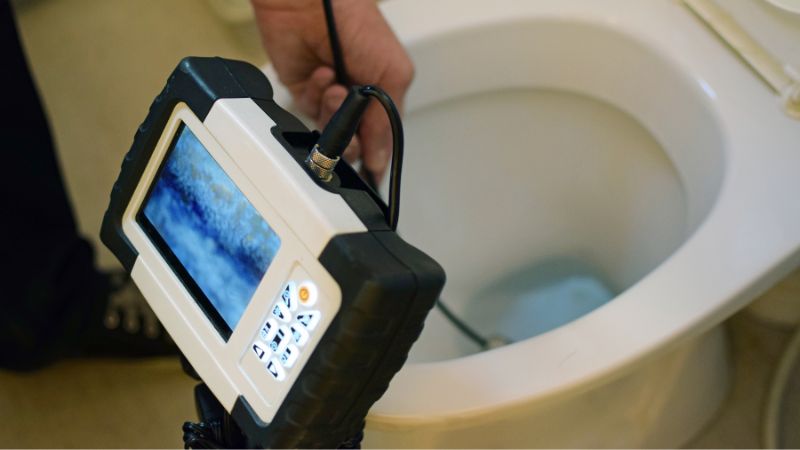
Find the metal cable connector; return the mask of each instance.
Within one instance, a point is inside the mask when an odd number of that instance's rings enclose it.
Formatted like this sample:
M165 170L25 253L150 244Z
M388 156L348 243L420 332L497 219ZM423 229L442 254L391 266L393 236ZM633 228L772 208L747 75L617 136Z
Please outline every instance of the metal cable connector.
M309 154L305 161L308 168L319 178L325 182L332 180L333 171L336 165L339 161L341 157L331 158L323 154L319 150L319 145L315 145L311 152Z

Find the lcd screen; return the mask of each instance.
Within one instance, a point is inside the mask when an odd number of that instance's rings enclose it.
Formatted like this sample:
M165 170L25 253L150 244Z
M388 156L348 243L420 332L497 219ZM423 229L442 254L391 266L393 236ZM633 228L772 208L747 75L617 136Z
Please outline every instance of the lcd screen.
M241 318L257 287L280 247L280 238L253 206L187 126L182 125L176 135L139 214L136 219L226 341Z

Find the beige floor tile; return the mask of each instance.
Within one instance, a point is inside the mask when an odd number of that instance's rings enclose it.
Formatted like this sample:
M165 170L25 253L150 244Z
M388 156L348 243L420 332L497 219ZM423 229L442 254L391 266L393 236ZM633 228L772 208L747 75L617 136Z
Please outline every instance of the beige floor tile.
M0 441L0 448L34 448L182 448L181 425L185 420L195 420L193 389L196 382L183 373L177 360L170 358L134 361L114 360L74 360L62 362L42 371L25 374L0 371Z
M727 324L730 339L734 374L733 387L717 416L695 439L688 444L686 448L760 448L762 444L762 423L764 404L776 365L791 334L791 330L778 328L766 324L752 317L745 311L731 318Z

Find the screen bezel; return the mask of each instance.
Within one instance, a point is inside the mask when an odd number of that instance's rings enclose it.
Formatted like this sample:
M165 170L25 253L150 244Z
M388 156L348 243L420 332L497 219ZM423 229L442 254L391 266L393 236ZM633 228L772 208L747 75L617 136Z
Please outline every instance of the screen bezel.
M171 139L169 146L161 160L153 178L135 216L136 221L159 253L169 266L225 342L228 342L232 334L233 330L172 250L163 237L144 212L153 191L182 133L188 128L186 123L181 120ZM232 181L234 179L220 166L220 167ZM206 152L213 158L211 152L203 145ZM252 295L247 301L246 308L252 300ZM273 259L274 260L280 250L280 246ZM264 273L269 270L269 264Z
M252 99L219 99L203 121L182 101L176 104L149 156L122 218L122 230L137 254L131 273L132 279L181 351L226 408L231 408L238 397L245 397L262 420L271 421L299 372L290 375L281 383L271 378L250 348L265 319L270 314L272 302L286 280L299 268L305 269L305 278L313 279L319 290L318 308L323 315L317 329L325 331L341 307L342 292L340 286L317 259L333 235L367 231L363 224L340 197L323 190L309 180L307 175L271 132L272 121ZM177 131L181 124L186 125L233 180L282 241L281 246L229 340L225 341L154 243L136 220L136 216ZM315 347L325 332L305 344L310 348ZM304 352L296 363L300 368L311 354Z

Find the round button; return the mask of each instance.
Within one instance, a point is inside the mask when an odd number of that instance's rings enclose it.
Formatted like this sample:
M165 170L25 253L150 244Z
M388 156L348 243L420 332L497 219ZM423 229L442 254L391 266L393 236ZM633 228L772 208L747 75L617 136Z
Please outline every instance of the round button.
M297 293L299 300L301 304L308 307L313 305L317 299L317 288L313 282L309 281L305 281L299 285Z

